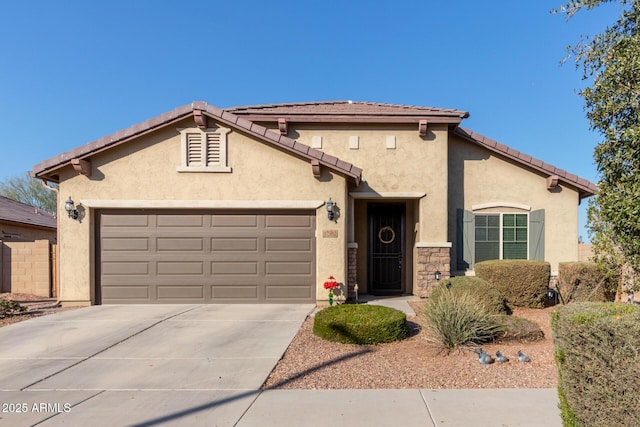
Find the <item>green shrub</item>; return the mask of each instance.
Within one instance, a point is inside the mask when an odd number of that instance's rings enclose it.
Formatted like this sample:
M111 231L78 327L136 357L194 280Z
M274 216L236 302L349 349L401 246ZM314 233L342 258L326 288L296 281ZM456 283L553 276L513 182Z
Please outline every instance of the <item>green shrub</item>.
M597 268L597 264L592 262L567 262L559 264L558 286L565 303L574 302L588 302L586 301L599 302L614 301L618 284L618 278L606 274Z
M498 290L488 282L478 277L464 276L460 276L451 278L443 282L433 289L429 297L431 299L438 299L446 289L454 293L467 293L478 302L478 303L487 313L495 314L506 313L507 309L504 298Z
M505 330L504 334L501 338L501 340L506 341L532 342L540 341L544 339L544 333L538 324L527 319L515 316L508 316L504 315L500 317L500 322L505 326Z
M550 263L542 261L520 260L495 260L477 263L474 268L476 275L492 284L505 298L509 306L517 307L538 308L544 307L550 278Z
M363 304L344 304L336 306L329 307L315 314L313 331L315 335L330 341L354 344L375 344L396 341L407 337L409 330L404 312L389 307Z
M504 333L504 327L499 321L499 315L488 313L475 297L466 292L455 292L445 289L440 292L438 298L428 300L424 310L428 321L427 325L431 332L431 340L437 344L444 350L448 352L457 347L475 345L493 340Z
M26 311L26 307L25 307L14 301L3 299L5 298L0 298L0 318L3 318L12 315L20 313Z
M556 361L558 368L558 389L561 413L564 425L591 426L640 426L640 407L637 400L640 395L640 383L637 379L640 373L640 306L627 304L601 303L577 303L561 307L552 313L552 327Z

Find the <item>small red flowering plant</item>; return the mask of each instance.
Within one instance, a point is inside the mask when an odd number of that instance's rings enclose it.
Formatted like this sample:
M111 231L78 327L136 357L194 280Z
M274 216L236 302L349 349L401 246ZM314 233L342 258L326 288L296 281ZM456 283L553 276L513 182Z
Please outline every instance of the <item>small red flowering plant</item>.
M323 284L324 288L329 290L329 305L332 306L333 304L333 295L334 297L333 290L334 290L340 287L339 283L336 281L335 277L331 275Z

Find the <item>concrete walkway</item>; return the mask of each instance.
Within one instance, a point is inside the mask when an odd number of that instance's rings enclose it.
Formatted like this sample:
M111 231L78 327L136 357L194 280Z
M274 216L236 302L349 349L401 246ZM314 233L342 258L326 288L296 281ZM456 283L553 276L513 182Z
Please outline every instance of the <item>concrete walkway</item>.
M555 389L467 390L260 390L261 386L293 338L305 318L313 309L313 305L147 305L143 306L94 306L34 319L0 328L0 426L222 426L518 426L561 426ZM399 300L387 299L382 304L403 305Z

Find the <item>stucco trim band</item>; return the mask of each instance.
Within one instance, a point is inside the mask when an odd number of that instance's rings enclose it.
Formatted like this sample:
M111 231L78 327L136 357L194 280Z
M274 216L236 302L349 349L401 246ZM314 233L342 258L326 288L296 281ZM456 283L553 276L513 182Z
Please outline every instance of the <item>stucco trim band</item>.
M529 211L531 211L531 206L517 203L507 202L491 202L487 203L472 205L471 209L474 211L477 210L502 207L519 209Z
M360 192L350 192L349 196L355 199L385 198L396 199L418 199L422 198L426 196L426 192Z
M452 242L416 242L415 245L416 248L451 248L452 246Z
M325 201L319 200L259 200L255 201L247 200L114 200L84 199L79 202L84 206L91 208L170 208L174 209L179 208L186 209L201 208L254 209L316 209L325 204Z

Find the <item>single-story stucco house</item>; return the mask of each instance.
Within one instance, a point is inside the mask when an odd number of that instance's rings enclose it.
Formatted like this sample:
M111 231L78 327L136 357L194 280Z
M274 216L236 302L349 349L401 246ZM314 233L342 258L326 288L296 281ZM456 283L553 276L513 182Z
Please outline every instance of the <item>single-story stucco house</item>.
M0 241L17 242L30 242L38 240L47 240L52 243L56 243L57 235L57 219L55 215L32 206L0 195Z
M555 272L559 262L578 260L578 204L597 190L593 183L459 126L469 113L460 110L363 102L339 101L248 106L222 109L197 101L34 165L32 176L59 183L60 300L67 304L146 303L227 303L313 302L328 298L323 284L331 274L342 284L342 295L351 295L357 283L359 293L428 295L438 276L473 274L474 264L483 260L508 258L547 260Z

